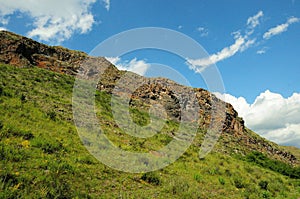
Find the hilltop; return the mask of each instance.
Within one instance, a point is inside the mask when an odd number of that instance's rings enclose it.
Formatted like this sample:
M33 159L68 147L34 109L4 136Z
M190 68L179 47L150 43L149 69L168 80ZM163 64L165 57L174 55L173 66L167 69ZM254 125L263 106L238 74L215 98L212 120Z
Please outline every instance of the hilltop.
M199 126L198 133L191 146L179 160L164 169L144 174L129 174L116 171L102 164L89 154L81 142L74 126L72 114L72 91L75 75L79 73L81 65L87 60L106 68L97 86L96 98L97 116L107 136L123 150L149 152L157 149L174 139L173 132L177 130L181 114L178 103L179 95L163 85L170 85L181 91L187 88L165 78L156 78L148 79L129 72L129 79L125 80L125 88L130 80L146 82L131 95L130 112L136 123L142 125L149 122L148 108L160 100L165 103L168 125L159 132L154 139L145 139L128 136L124 130L120 129L114 120L110 106L111 95L117 82L126 72L120 71L103 57L90 57L85 53L66 49L62 47L51 47L6 31L0 31L0 60L1 64L0 83L0 108L1 112L0 123L0 168L1 198L14 198L20 196L50 198L97 197L110 198L164 198L168 197L181 198L226 198L230 197L239 198L296 198L299 194L299 183L300 173L297 149L290 150L262 138L246 127L243 120L230 104L223 102L207 91L200 88L192 89L195 93L199 109L200 119L196 121ZM203 159L199 159L198 152L212 119L224 123L219 140L211 153ZM212 104L225 105L225 117L212 117L215 110ZM186 104L184 109L193 109ZM120 107L121 114L125 107ZM31 190L36 190L34 195Z

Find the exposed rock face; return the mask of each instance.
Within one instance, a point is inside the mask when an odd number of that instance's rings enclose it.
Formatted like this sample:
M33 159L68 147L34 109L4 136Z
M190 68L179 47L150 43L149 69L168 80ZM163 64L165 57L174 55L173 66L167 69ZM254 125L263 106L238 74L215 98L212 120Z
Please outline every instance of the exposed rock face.
M268 154L273 157L293 164L298 162L293 155L280 149L278 145L268 142L260 137L250 133L245 127L243 119L237 116L239 115L230 104L223 102L207 91L203 89L194 89L185 87L167 79L161 78L145 78L133 73L126 73L127 77L123 79L125 72L119 70L104 58L100 57L96 58L89 57L85 53L66 49L61 47L51 47L21 36L5 31L0 31L0 62L20 67L38 67L65 74L71 75L75 75L81 72L81 65L88 59L94 63L106 68L102 75L97 86L98 89L111 93L118 94L126 92L131 93L132 102L137 99L148 105L158 103L162 103L166 111L169 118L180 121L182 115L181 110L195 110L195 103L189 103L196 100L199 106L198 112L199 116L197 121L202 128L208 128L212 121L222 125L222 138L224 146L230 143L243 146L249 150L257 150ZM119 91L115 89L121 79L122 81L123 90ZM133 80L140 85L136 88L132 88L131 81ZM91 68L88 75L91 76L98 73Z
M0 31L0 39L1 43L0 50L0 62L17 66L22 67L32 66L36 66L57 72L69 74L76 74L76 70L79 66L81 61L84 60L87 55L84 53L77 51L73 51L60 47L50 47L46 45L39 43L28 38L24 37L5 31Z

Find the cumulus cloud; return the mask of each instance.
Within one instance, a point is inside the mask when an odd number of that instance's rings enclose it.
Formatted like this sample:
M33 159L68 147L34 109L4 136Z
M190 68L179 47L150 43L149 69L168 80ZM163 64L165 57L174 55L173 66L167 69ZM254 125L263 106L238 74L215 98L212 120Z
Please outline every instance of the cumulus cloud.
M31 18L32 22L31 26L29 26L33 28L28 33L28 37L36 37L40 40L47 41L54 41L58 43L70 38L76 31L82 34L89 32L95 22L94 17L90 10L91 7L97 0L46 0L42 2L39 0L33 0L29 1L25 0L19 0L17 1L0 1L0 22L4 25L10 23L10 18L14 13L18 12ZM109 9L109 1L105 1L107 2L106 7L107 5Z
M143 76L147 71L150 66L151 65L147 63L143 60L137 60L137 58L135 58L129 61L123 61L118 57L106 57L106 59L116 66L119 70L124 70L133 72Z
M207 57L199 59L191 59L187 58L187 64L191 70L193 70L197 73L201 73L206 68L211 65L215 64L218 62L231 57L235 55L238 52L242 52L244 51L254 44L256 40L256 38L251 39L250 37L253 32L254 32L254 28L260 23L259 21L263 15L263 11L259 11L256 15L253 16L248 18L247 23L247 28L244 35L242 35L240 31L235 32L233 33L234 39L235 40L233 44L227 47L225 47L220 51Z
M5 28L3 27L0 27L0 31L4 31L8 29Z
M299 148L300 146L300 132L299 134L300 128L300 124L285 124L287 125L283 128L277 129L266 133L264 136L277 143L288 146L295 146Z
M283 32L287 31L288 28L291 24L296 23L300 21L300 18L292 17L290 18L286 21L286 23L281 24L269 29L265 34L264 32L263 38L265 39L269 39L274 36L282 33Z
M208 29L207 29L204 27L198 27L197 30L200 34L201 38L202 37L208 36Z
M238 98L229 94L226 94L214 93L217 97L231 104L232 104L236 111L238 111L239 115L240 116L244 118L249 112L250 108L250 104L248 104L248 103L244 97L238 97Z
M226 94L221 97L226 101L232 104L237 111L238 111L240 116L243 117L248 127L264 137L280 144L289 145L300 147L300 93L294 93L291 97L285 98L281 95L268 90L259 95L256 99L253 104L250 104L242 97L237 98L231 95ZM221 96L218 93L217 96Z

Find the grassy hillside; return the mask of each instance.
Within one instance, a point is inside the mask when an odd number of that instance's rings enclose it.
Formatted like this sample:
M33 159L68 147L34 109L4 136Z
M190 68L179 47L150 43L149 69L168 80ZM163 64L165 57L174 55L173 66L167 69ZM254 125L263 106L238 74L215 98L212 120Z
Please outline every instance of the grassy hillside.
M231 156L216 149L203 160L199 160L198 155L199 145L203 135L200 129L194 143L180 159L162 170L143 174L130 174L116 171L99 162L86 150L81 141L72 122L72 108L71 103L74 78L70 76L58 74L39 68L18 68L1 64L0 70L0 198L293 198L297 199L300 195L300 183L299 176L288 175L299 170L281 162L283 170L270 166L279 163L270 160L265 156L259 153L253 153L245 157L239 156ZM177 123L169 121L169 125L156 135L155 139L139 139L131 137L115 126L109 106L110 96L104 92L97 92L96 97L97 113L106 134L109 138L123 149L137 151L148 151L164 145L172 139L168 133L177 127ZM148 115L142 110L131 108L131 113L136 123L143 125L149 121ZM286 168L290 169L290 173L284 173Z

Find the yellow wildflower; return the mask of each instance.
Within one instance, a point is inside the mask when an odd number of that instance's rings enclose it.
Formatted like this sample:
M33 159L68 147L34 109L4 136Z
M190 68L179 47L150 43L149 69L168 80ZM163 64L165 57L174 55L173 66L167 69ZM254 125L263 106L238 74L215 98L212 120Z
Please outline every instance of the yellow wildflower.
M19 183L13 187L14 192L16 190L18 190L19 186L20 188L21 183Z
M20 144L25 148L29 148L30 142L27 140L24 141Z

